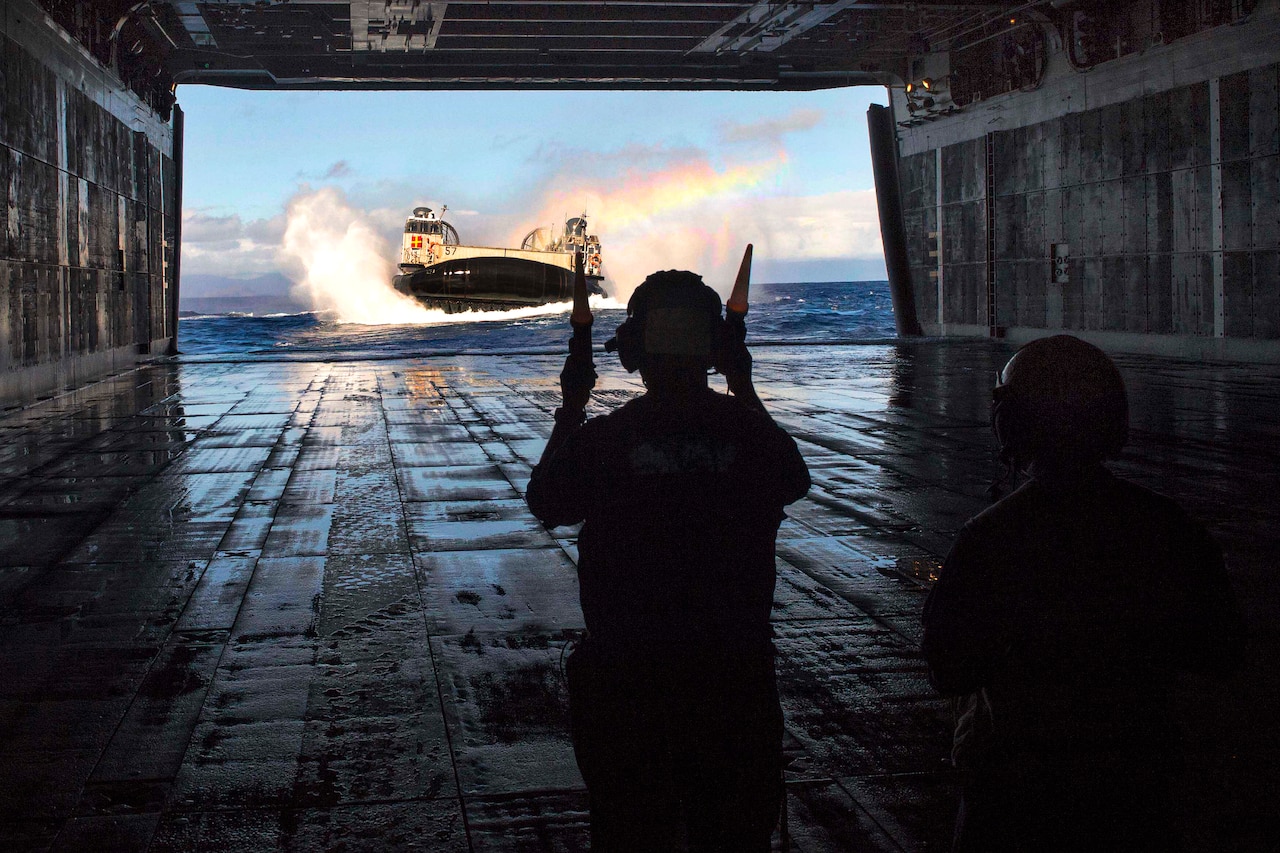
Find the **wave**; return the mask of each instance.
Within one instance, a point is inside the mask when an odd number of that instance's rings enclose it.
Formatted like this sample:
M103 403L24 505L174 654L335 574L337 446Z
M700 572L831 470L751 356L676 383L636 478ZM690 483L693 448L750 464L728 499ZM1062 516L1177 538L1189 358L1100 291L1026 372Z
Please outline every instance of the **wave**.
M183 352L197 355L293 352L347 358L415 357L429 352L561 352L570 332L567 318L572 306L567 302L505 311L449 314L437 309L390 324L368 325L343 320L333 311L255 314L241 312L183 317L178 341ZM891 339L895 332L887 284L862 282L854 284L797 284L760 287L747 320L749 341L816 343ZM625 316L625 302L611 298L592 297L592 306L596 316L594 335L597 345L607 339Z
M186 313L180 314L180 321L211 320L244 319L256 320L311 316L318 313L314 311L286 312L259 314L252 312L229 311L220 313Z

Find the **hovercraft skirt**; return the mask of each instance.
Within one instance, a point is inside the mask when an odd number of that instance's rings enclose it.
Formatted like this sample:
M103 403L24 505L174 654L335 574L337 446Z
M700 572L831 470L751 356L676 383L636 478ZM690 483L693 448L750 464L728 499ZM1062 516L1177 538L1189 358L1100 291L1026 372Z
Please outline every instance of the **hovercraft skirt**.
M472 310L506 310L572 300L573 273L565 268L524 259L498 256L446 260L394 277L395 289L429 307L442 309L451 313Z

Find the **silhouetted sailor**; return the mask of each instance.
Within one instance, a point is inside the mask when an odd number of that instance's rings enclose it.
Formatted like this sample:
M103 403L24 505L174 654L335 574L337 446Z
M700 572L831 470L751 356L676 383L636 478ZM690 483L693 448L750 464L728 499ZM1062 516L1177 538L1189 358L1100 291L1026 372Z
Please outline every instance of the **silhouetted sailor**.
M569 357L562 379L565 400L548 446L528 485L528 504L550 526L584 522L578 538L581 602L589 634L568 659L574 745L590 798L594 852L683 850L739 852L766 851L780 808L782 718L776 691L769 619L775 579L774 547L784 508L808 490L809 474L793 440L770 419L754 390L741 324L722 320L720 297L691 272L666 271L651 275L633 294L615 342L623 366L640 372L648 392L607 415L582 423L594 374L580 349ZM714 364L727 376L731 397L708 388L707 372Z
M1027 344L1004 366L993 393L993 425L1005 464L1030 476L1028 483L964 525L924 608L924 650L933 684L942 693L961 696L953 757L966 774L955 842L956 851L1166 851L1180 849L1169 803L1169 775L1175 768L1177 736L1168 701L1177 671L1227 672L1237 663L1245 634L1218 548L1202 527L1169 499L1112 475L1102 463L1123 448L1128 432L1127 398L1118 369L1100 349L1062 334Z

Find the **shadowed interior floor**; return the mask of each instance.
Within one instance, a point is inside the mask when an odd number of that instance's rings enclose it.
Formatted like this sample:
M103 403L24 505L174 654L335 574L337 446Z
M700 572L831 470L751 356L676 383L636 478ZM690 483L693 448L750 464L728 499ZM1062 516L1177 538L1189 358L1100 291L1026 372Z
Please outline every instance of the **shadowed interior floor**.
M523 490L552 426L560 357L498 355L415 361L195 361L155 364L0 418L0 845L6 849L296 850L585 851L587 806L569 742L561 660L565 644L582 627L574 571L575 529L544 530L523 506ZM793 850L946 850L955 802L955 781L947 769L951 708L931 694L917 650L922 597L958 526L988 503L984 493L996 471L987 415L991 378L1010 350L996 343L928 342L894 346L769 347L756 350L757 383L773 414L799 441L815 483L780 530L775 616L789 758L788 813ZM1272 834L1278 711L1276 557L1280 525L1273 480L1280 452L1280 369L1119 357L1132 395L1134 438L1116 470L1182 501L1222 542L1255 639L1244 673L1222 684L1189 682L1182 697L1189 759L1179 809L1194 850L1264 850ZM602 412L643 389L604 356L593 407Z

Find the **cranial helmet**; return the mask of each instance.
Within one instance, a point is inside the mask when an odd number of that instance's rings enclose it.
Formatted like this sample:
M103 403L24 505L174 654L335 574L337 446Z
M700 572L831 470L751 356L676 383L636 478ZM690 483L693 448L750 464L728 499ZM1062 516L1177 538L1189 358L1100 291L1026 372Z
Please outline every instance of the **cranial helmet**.
M606 350L616 350L623 366L630 372L639 369L648 357L654 357L689 363L707 369L713 365L718 329L722 322L720 296L693 272L669 270L652 274L634 291L628 303L628 317L617 329L614 338L606 343Z
M1032 341L1021 348L1002 369L993 392L992 424L1001 448L1001 458L1016 469L1035 462L1060 467L1080 466L1095 463L1119 453L1128 438L1128 405L1123 379L1114 363L1102 350L1071 335L1059 335Z

